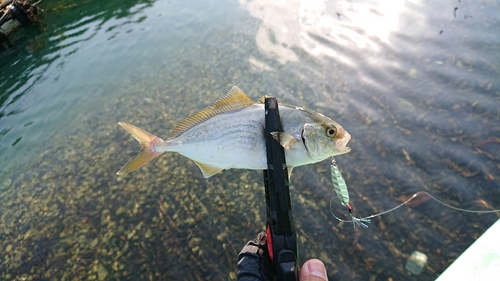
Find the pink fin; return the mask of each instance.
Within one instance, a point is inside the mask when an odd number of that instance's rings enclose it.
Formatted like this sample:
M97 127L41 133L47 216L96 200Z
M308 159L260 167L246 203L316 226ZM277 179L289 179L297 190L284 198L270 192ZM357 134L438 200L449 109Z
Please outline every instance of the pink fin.
M163 140L143 130L128 123L124 122L117 123L129 132L129 133L133 135L136 140L142 144L142 150L133 158L116 173L119 175L121 175L129 173L139 168L150 161L163 153L164 152L154 152L154 144Z

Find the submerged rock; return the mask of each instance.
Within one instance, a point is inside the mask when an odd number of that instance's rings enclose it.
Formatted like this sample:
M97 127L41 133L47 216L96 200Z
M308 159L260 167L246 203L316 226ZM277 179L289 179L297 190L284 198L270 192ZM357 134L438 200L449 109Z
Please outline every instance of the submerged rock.
M418 251L414 251L409 258L406 263L406 264L405 268L411 272L415 275L419 275L421 273L427 262L428 258L425 254Z
M105 280L109 273L108 272L106 268L101 264L99 264L97 268L98 281L99 280Z

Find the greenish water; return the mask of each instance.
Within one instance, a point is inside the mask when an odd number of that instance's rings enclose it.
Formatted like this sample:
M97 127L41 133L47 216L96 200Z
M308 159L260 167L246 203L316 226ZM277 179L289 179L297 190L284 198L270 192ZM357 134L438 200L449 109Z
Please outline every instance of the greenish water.
M282 102L314 109L339 122L352 136L350 153L336 158L350 189L355 215L362 216L389 209L413 193L424 189L451 205L474 209L500 208L500 90L498 1L457 2L402 1L388 5L375 1L283 2L272 4L262 1L41 1L40 6L46 10L43 26L22 30L11 39L16 47L0 52L0 253L0 280L235 280L237 255L245 243L264 228L265 214L262 174L258 171L230 170L206 180L192 161L176 154L167 154L128 176L118 177L114 173L140 149L135 140L116 124L124 120L165 138L173 127L190 114L214 102L236 84L255 100L265 94L276 95ZM300 262L316 256L325 262L331 280L433 280L499 217L495 214L481 215L455 212L431 201L416 203L374 220L368 229L352 229L352 225L339 223L330 215L329 200L335 195L330 180L328 161L294 169L291 190L292 204L299 240ZM414 277L404 267L407 258L416 249L430 258L422 274ZM340 204L333 209L337 215L348 215Z

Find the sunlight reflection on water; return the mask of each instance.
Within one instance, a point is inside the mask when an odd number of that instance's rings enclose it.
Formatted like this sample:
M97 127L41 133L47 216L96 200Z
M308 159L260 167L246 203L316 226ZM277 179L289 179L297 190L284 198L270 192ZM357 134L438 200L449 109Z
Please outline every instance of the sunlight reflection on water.
M306 51L313 56L326 56L333 57L349 66L350 61L349 57L341 55L332 48L332 43L347 46L355 46L360 49L369 48L379 51L379 42L387 43L389 39L389 34L398 28L399 18L404 8L404 1L371 1L360 3L355 3L351 1L329 1L317 0L315 1L297 1L293 2L281 1L274 1L270 3L266 1L240 1L241 5L245 7L252 15L262 21L256 37L257 46L263 52L277 57L280 63L293 62L299 60L292 48L298 48ZM374 41L374 37L379 39Z

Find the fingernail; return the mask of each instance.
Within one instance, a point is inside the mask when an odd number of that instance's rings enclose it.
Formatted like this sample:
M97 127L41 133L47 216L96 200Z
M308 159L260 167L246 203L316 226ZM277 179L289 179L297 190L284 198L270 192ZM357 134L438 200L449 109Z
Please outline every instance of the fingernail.
M327 280L326 271L326 269L323 263L319 260L311 260L308 264L308 266L309 272L313 275L321 278Z

